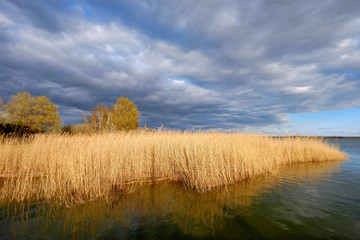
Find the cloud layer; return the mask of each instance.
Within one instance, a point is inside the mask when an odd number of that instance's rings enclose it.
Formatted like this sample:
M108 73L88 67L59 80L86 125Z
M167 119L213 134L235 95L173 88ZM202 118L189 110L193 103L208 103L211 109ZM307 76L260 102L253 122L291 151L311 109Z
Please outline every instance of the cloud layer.
M27 90L34 95L46 95L58 104L64 123L75 123L81 121L81 113L91 110L98 104L111 105L122 95L130 98L137 104L142 115L141 122L153 127L158 127L162 124L170 128L235 128L260 127L287 122L286 114L295 113L325 111L360 107L360 16L360 2L356 0L332 1L328 0L316 1L283 1L279 0L261 1L208 1L206 5L200 2L188 1L99 1L79 1L73 4L44 1L11 0L0 2L0 94L6 101L13 94Z

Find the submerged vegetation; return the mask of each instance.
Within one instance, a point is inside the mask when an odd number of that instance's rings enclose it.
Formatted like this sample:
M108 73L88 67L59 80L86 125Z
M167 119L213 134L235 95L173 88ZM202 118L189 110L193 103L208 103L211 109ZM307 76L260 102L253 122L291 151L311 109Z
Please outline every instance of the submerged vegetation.
M169 180L181 182L184 186L202 193L215 188L258 176L276 173L280 166L290 163L344 160L348 157L336 147L328 144L321 139L305 138L275 138L264 136L245 135L238 133L159 131L154 132L146 131L123 132L86 135L62 135L48 134L36 135L31 142L5 138L1 139L0 150L0 198L21 201L53 200L67 204L81 203L99 199L112 201L125 193L129 193L133 189L134 183Z

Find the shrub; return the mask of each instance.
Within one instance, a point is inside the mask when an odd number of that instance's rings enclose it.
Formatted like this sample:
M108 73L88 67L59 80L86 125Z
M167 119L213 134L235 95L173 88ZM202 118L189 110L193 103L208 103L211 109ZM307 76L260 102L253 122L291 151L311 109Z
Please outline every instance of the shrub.
M0 123L0 135L18 137L27 137L33 134L41 132L37 129L29 125L24 125L11 123L3 122L5 123Z

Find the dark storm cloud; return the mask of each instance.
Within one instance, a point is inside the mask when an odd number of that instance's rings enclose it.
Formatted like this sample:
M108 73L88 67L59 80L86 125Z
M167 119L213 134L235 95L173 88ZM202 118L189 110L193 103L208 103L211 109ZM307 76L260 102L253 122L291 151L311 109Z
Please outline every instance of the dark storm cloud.
M55 1L51 1L41 0L37 1L17 0L12 0L10 1L3 1L0 5L2 11L11 15L15 19L19 20L23 23L30 21L33 26L52 32L60 31L61 29L59 21L60 21L54 13L55 12L59 11L62 7L59 2Z
M61 115L65 123L81 122L81 113L89 111L98 104L112 105L119 96L127 96L137 104L142 114L141 122L154 128L162 124L170 128L243 128L247 126L258 127L287 122L286 114L360 107L359 61L360 57L360 1L341 1L209 1L205 3L190 1L84 1L59 3L55 1L0 1L0 93L6 102L12 94L28 90L34 95L48 95L59 107Z

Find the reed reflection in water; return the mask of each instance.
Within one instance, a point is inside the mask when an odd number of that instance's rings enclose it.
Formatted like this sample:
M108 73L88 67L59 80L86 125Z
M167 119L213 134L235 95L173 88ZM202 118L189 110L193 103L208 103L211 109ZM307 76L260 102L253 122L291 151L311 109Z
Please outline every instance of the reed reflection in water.
M339 162L325 162L319 163L295 164L283 167L277 176L261 177L246 181L202 194L197 193L184 187L178 182L166 182L150 184L141 186L137 185L132 186L133 192L128 195L120 194L119 199L110 205L105 202L91 202L83 205L79 205L69 208L55 204L3 202L1 204L1 220L0 235L7 239L16 238L48 238L52 237L66 239L79 239L115 237L121 239L133 237L148 239L180 237L179 238L228 236L229 228L229 219L235 220L241 226L245 236L250 233L253 237L267 230L255 228L245 222L246 217L252 216L254 206L261 202L264 197L283 185L294 186L301 185L305 179L315 184L330 176L332 171L337 171L340 166Z

